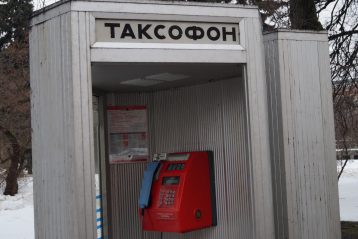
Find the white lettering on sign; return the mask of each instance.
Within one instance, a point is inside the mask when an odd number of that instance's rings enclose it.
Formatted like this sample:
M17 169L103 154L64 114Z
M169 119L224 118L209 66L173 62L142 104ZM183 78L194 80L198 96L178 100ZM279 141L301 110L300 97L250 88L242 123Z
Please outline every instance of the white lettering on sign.
M191 22L172 22L150 21L122 20L116 20L96 19L96 42L117 42L150 43L175 43L198 44L239 44L239 28L238 23L213 23Z

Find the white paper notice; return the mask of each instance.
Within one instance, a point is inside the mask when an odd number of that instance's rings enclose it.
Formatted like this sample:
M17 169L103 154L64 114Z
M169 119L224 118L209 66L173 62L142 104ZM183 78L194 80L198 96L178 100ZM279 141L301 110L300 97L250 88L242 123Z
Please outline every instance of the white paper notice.
M147 123L147 111L145 106L109 106L107 110L109 138L109 148L110 152L109 157L110 164L124 163L128 163L142 161L146 161L148 157Z

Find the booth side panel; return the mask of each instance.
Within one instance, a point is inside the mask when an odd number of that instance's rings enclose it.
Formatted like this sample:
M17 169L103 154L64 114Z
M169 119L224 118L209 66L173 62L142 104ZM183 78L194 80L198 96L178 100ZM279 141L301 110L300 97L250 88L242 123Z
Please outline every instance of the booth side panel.
M299 239L310 238L322 239L327 238L340 238L337 183L336 178L335 162L333 117L330 78L328 64L328 50L327 41L321 41L321 34L317 34L317 40L313 40L316 34L312 34L308 41L300 38L300 33L287 33L283 35L279 32L265 35L266 55L269 79L268 80L269 88L274 90L269 91L269 99L277 99L276 103L272 105L272 111L276 111L276 117L270 118L271 128L271 141L276 142L271 149L271 153L280 152L280 156L272 158L272 165L274 174L275 204L286 204L282 209L276 207L275 214L276 218L275 223L279 238L295 238ZM273 51L276 57L270 57ZM279 68L279 74L277 74L277 64ZM286 39L289 34L290 38Z
M285 152L283 148L283 137L279 137L281 136L285 127L281 127L282 124L286 126L286 122L282 122L282 116L280 111L286 102L281 102L281 86L279 81L274 81L275 77L279 77L280 71L278 61L278 53L279 53L277 44L268 41L265 45L265 51L266 75L268 95L269 132L271 136L270 141L270 152L272 173L273 203L275 215L274 219L275 223L275 232L276 238L288 238L288 229L287 220L282 220L283 218L287 218L287 204L291 203L287 201L286 186L286 177L284 160L285 156Z
M71 14L65 14L38 25L32 26L30 37L30 48L32 103L32 137L34 184L35 234L37 239L67 238L79 238L77 226L81 219L77 218L76 201L75 170L73 139L72 133L74 128L73 121L73 104L71 67L71 41L70 37L71 27Z
M253 209L255 216L253 222L255 229L255 234L254 238L261 239L271 239L275 238L272 185L270 161L269 134L267 95L264 59L264 51L262 41L262 27L258 17L257 19L245 19L240 22L243 26L245 33L245 47L247 52L246 83L249 133L250 135L250 156L252 164L253 197L254 201Z
M244 82L241 78L185 88L142 94L115 95L111 94L108 98L111 103L121 105L146 104L148 108L149 122L150 152L175 152L197 150L214 150L216 193L218 217L218 225L212 228L184 234L163 233L163 238L199 238L253 238L252 215L252 207L250 167L247 143L245 91ZM111 184L113 219L113 237L124 238L129 236L140 239L140 224L138 214L138 195L144 164L128 164L126 165L112 165L110 170L111 176ZM146 238L160 238L160 233L145 233ZM130 184L127 179L131 178Z
M96 203L95 186L94 153L93 126L92 91L90 45L90 14L85 12L71 12L71 21L72 67L73 97L74 127L73 135L74 139L75 176L77 192L76 197L77 216L81 221L78 226L79 234L79 238L97 238L96 221Z
M329 202L327 206L328 212L328 218L331 218L329 227L330 231L334 238L340 238L341 236L340 220L339 201L338 182L336 173L337 171L335 144L334 117L333 105L331 77L329 65L329 61L328 42L319 42L318 49L319 64L321 96L321 104L323 117L322 117L324 145L325 171L327 176L326 181L328 189L327 195L328 193Z
M37 239L56 238L94 238L96 234L95 211L93 144L93 137L90 70L88 16L84 13L65 13L39 24L32 26L30 51L31 59L32 115L33 141L35 222L36 228L35 233Z

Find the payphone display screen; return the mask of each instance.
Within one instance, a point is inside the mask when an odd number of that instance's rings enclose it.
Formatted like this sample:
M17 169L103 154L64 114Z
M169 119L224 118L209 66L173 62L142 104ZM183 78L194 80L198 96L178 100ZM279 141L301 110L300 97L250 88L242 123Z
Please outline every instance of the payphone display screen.
M165 185L178 185L180 180L180 176L171 176L169 177L163 177L162 184Z
M177 164L169 164L168 168L167 169L168 171L177 170L183 170L184 168L184 163L179 163Z

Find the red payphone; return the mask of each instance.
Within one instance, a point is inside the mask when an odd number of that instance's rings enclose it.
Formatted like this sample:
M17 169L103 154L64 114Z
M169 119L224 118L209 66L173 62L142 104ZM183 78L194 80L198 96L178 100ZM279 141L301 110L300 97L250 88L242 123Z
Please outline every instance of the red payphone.
M149 164L145 172L139 201L143 229L149 231L172 232L187 232L217 225L215 190L214 178L213 155L211 151L203 151L201 152L191 152L164 154L160 160Z

